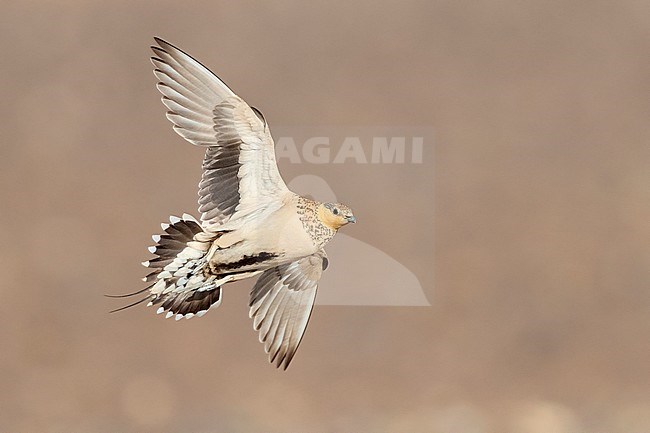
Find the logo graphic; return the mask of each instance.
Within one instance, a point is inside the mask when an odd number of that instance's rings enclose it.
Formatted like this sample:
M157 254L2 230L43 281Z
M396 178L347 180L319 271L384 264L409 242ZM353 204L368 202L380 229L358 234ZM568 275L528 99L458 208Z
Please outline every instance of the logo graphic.
M274 128L276 158L280 162L320 164L342 164L348 162L353 162L359 164L421 164L423 160L423 152L425 140L429 143L433 135L432 128L356 127L336 128L294 127Z
M430 306L418 278L405 266L378 248L341 232L326 246L331 266L323 274L316 303L320 305L397 306ZM335 194L323 178L313 175L301 175L289 182L289 188L298 194L311 197L322 202L337 202Z

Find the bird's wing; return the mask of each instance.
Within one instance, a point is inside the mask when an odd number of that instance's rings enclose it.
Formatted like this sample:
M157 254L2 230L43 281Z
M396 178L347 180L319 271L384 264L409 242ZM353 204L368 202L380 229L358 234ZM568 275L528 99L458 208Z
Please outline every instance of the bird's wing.
M265 350L269 355L269 361L279 367L283 364L285 370L291 361L301 341L310 317L316 295L318 282L328 263L327 257L323 249L316 253L298 260L269 269L262 274L251 291L250 308L249 316L254 320L254 329L259 331L260 342L265 343Z
M186 53L159 38L154 38L158 45L151 48L156 55L151 60L155 67L154 73L159 80L157 87L162 94L162 102L168 108L167 117L174 125L173 129L192 144L207 147L203 163L204 172L199 187L199 209L204 226L220 225L280 203L288 190L280 175L275 158L274 145L268 126L261 113L239 98L229 87L207 68Z

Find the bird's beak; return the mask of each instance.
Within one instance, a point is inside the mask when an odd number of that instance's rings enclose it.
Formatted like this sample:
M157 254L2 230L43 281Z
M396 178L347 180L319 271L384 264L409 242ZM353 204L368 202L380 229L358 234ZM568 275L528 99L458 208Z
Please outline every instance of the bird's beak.
M346 220L350 223L356 223L356 218L352 215L348 216L347 215Z

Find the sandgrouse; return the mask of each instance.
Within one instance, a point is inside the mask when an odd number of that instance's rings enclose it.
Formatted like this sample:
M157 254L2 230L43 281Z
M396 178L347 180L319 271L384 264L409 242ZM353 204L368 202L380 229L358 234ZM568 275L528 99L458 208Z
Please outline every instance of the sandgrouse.
M219 78L195 59L169 43L155 37L153 63L163 104L169 109L167 116L176 132L192 144L206 148L199 190L200 221L185 213L181 218L171 216L169 223L162 224L163 234L152 236L156 245L148 249L156 257L142 264L152 270L143 280L151 284L143 289L127 296L148 292L147 296L132 305L149 300L148 306L158 306L157 312L178 319L204 315L211 307L220 305L223 284L251 277L259 276L250 294L250 316L271 362L286 369L294 356L304 334L313 307L319 279L329 263L324 248L342 226L356 221L350 208L339 203L322 203L297 195L287 188L278 170L270 130L262 113L242 100Z

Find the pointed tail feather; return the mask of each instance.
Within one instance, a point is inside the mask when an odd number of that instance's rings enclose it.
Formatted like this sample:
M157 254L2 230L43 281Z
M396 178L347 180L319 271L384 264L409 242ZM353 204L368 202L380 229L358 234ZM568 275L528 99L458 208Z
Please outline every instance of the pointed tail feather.
M156 244L148 250L156 257L142 263L152 271L143 280L150 283L148 287L130 294L120 295L106 295L110 297L126 297L136 295L148 290L150 294L143 299L113 311L119 311L149 299L147 306L160 305L156 313L167 312L166 317L176 316L176 320L205 314L211 306L220 304L221 298L221 285L226 282L207 272L208 268L207 254L212 243L218 234L204 232L199 222L192 216L184 214L182 218L171 216L169 224L165 223L161 224L164 233L152 237Z

